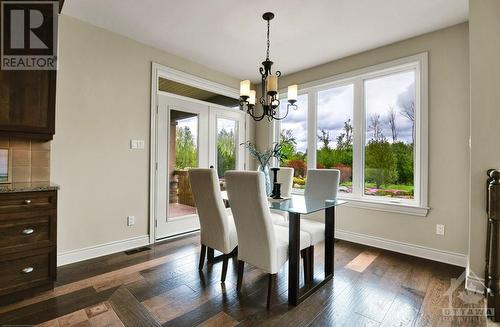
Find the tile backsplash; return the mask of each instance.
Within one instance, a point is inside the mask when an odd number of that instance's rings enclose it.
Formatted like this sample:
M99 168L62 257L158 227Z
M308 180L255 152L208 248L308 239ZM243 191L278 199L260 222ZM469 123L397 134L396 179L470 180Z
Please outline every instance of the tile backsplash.
M10 159L11 166L10 170L11 176L11 182L31 182L50 181L50 146L51 142L26 139L12 137L0 136L0 148L10 148L11 161Z

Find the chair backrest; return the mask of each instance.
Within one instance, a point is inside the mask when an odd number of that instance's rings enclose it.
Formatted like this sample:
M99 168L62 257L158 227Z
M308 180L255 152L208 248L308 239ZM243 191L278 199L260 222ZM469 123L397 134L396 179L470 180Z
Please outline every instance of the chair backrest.
M294 168L286 167L280 167L280 169L278 172L277 181L282 184L281 187L281 193L282 197L290 197L291 195L293 184Z
M336 199L339 184L340 176L340 171L336 169L311 169L307 171L307 177L304 195L327 200L328 199Z
M277 251L273 250L276 246L276 242L274 233L274 229L268 204L263 173L259 172L243 171L226 171L225 178L229 201L232 210L238 236L238 259L244 261L264 270L271 273L277 272Z
M209 247L228 254L232 249L230 249L230 241L228 219L227 213L221 195L219 185L219 180L215 169L209 169L198 168L189 170L189 178L194 199L196 205L200 223L201 235L201 243Z

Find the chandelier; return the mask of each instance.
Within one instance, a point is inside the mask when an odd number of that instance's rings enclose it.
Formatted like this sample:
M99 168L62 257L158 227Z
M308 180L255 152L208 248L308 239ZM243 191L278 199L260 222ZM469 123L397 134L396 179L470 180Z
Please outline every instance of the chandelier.
M266 117L268 121L277 120L282 120L287 116L290 109L296 110L298 108L296 104L297 100L298 88L297 84L288 86L287 99L288 103L286 108L286 112L281 117L279 112L280 104L278 89L278 79L281 75L281 71L276 70L273 74L271 69L273 62L269 59L270 47L270 21L274 18L274 14L270 12L265 12L262 17L267 23L267 45L266 58L259 70L261 77L261 86L262 90L259 102L262 108L261 114L256 114L256 91L251 89L251 84L250 80L245 80L240 82L240 109L246 111L255 121L259 121Z

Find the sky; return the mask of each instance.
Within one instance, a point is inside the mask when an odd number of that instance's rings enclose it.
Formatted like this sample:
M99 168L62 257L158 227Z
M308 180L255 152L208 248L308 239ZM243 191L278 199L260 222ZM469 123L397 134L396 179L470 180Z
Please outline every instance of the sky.
M367 116L374 114L379 114L383 124L383 135L392 143L391 131L387 122L387 113L389 108L393 107L396 113L396 123L398 134L398 140L407 143L412 143L411 122L401 114L401 104L415 99L415 72L413 70L377 78L365 80L365 99ZM318 129L316 134L319 135L321 129L325 129L329 134L331 139L335 144L337 136L342 132L344 122L353 118L353 84L320 91L318 95ZM307 95L299 95L298 110L291 110L286 118L281 121L281 129L291 129L296 139L298 151L305 152L307 148ZM281 110L286 110L286 101L282 101ZM367 132L367 141L372 137L372 132ZM322 146L318 142L318 147Z

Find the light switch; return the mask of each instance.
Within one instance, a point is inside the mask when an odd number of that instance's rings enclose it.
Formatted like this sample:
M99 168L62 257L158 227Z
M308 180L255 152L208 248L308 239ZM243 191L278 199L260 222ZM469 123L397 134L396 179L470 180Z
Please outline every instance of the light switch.
M145 141L143 140L132 140L134 139L130 140L130 149L144 149L145 145Z

